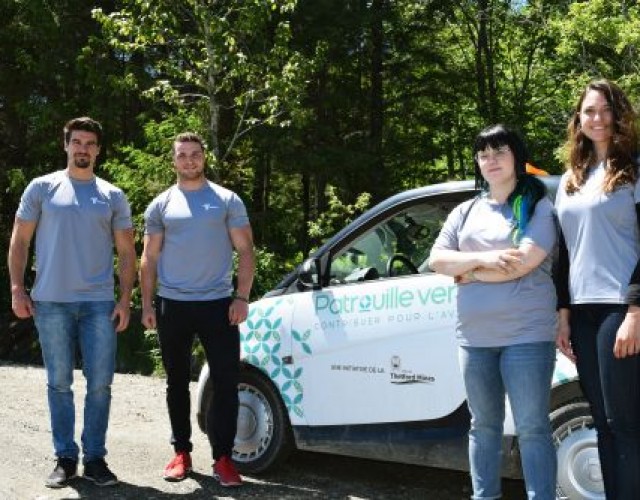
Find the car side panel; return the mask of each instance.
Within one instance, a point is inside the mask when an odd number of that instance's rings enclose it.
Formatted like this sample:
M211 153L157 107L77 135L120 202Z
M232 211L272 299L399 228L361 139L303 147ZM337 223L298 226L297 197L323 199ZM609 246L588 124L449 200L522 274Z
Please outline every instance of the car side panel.
M292 353L295 368L304 391L303 411L308 425L340 425L429 420L446 417L462 405L465 399L463 386L457 360L457 346L455 338L455 286L451 278L433 274L426 274L333 287L297 295L292 324L292 337L303 338L303 342L293 342Z

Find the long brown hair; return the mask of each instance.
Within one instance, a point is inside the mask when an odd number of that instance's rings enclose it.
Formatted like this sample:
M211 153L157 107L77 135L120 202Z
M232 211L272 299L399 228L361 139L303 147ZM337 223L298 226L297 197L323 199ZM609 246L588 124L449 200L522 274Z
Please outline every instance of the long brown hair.
M594 81L588 84L582 93L567 128L567 140L564 146L566 155L566 167L571 172L566 187L566 193L571 194L579 190L586 180L587 169L596 161L596 152L592 141L583 133L580 121L580 110L587 93L592 90L599 92L605 97L611 109L613 116L613 129L608 151L608 165L605 176L603 188L604 192L611 192L623 185L635 183L638 177L637 169L638 135L636 124L637 115L626 95L615 83L603 79Z

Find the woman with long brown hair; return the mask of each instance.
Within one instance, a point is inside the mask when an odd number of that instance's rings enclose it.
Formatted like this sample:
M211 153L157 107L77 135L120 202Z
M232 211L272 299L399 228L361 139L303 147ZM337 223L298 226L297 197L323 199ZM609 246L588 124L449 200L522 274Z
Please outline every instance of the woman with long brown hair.
M563 353L576 362L582 389L590 405L598 437L599 454L607 498L618 500L638 500L640 496L640 350L640 187L638 171L638 138L636 124L637 116L628 98L618 86L606 80L590 82L583 91L568 125L568 135L566 143L567 171L561 180L556 199L556 207L562 232L558 283L559 317L557 345Z

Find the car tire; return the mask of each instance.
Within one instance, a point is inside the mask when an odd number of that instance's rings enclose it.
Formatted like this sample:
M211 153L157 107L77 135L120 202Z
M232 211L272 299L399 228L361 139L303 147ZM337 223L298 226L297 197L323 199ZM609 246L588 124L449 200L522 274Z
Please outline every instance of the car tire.
M285 460L294 447L294 442L291 427L286 409L273 384L262 374L256 370L246 368L241 370L239 379L238 390L239 406L238 425L232 458L239 472L245 474L260 473L276 467ZM208 406L213 404L213 392L210 378L206 383L205 396L203 400L203 405L208 411ZM207 410L200 412L203 416L207 414Z
M554 443L556 447L558 460L557 491L556 498L570 500L605 500L604 488L600 466L597 443L597 437L588 403L579 401L565 404L553 411L550 417L552 427Z

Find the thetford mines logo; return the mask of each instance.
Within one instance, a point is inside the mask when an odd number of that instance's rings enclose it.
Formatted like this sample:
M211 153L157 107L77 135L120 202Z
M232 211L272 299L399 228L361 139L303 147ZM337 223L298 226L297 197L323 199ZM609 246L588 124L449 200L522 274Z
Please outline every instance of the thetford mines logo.
M430 384L435 382L435 377L428 375L418 373L414 373L410 370L401 370L401 357L396 355L391 357L390 362L391 369L390 374L390 383L399 385L414 384Z

